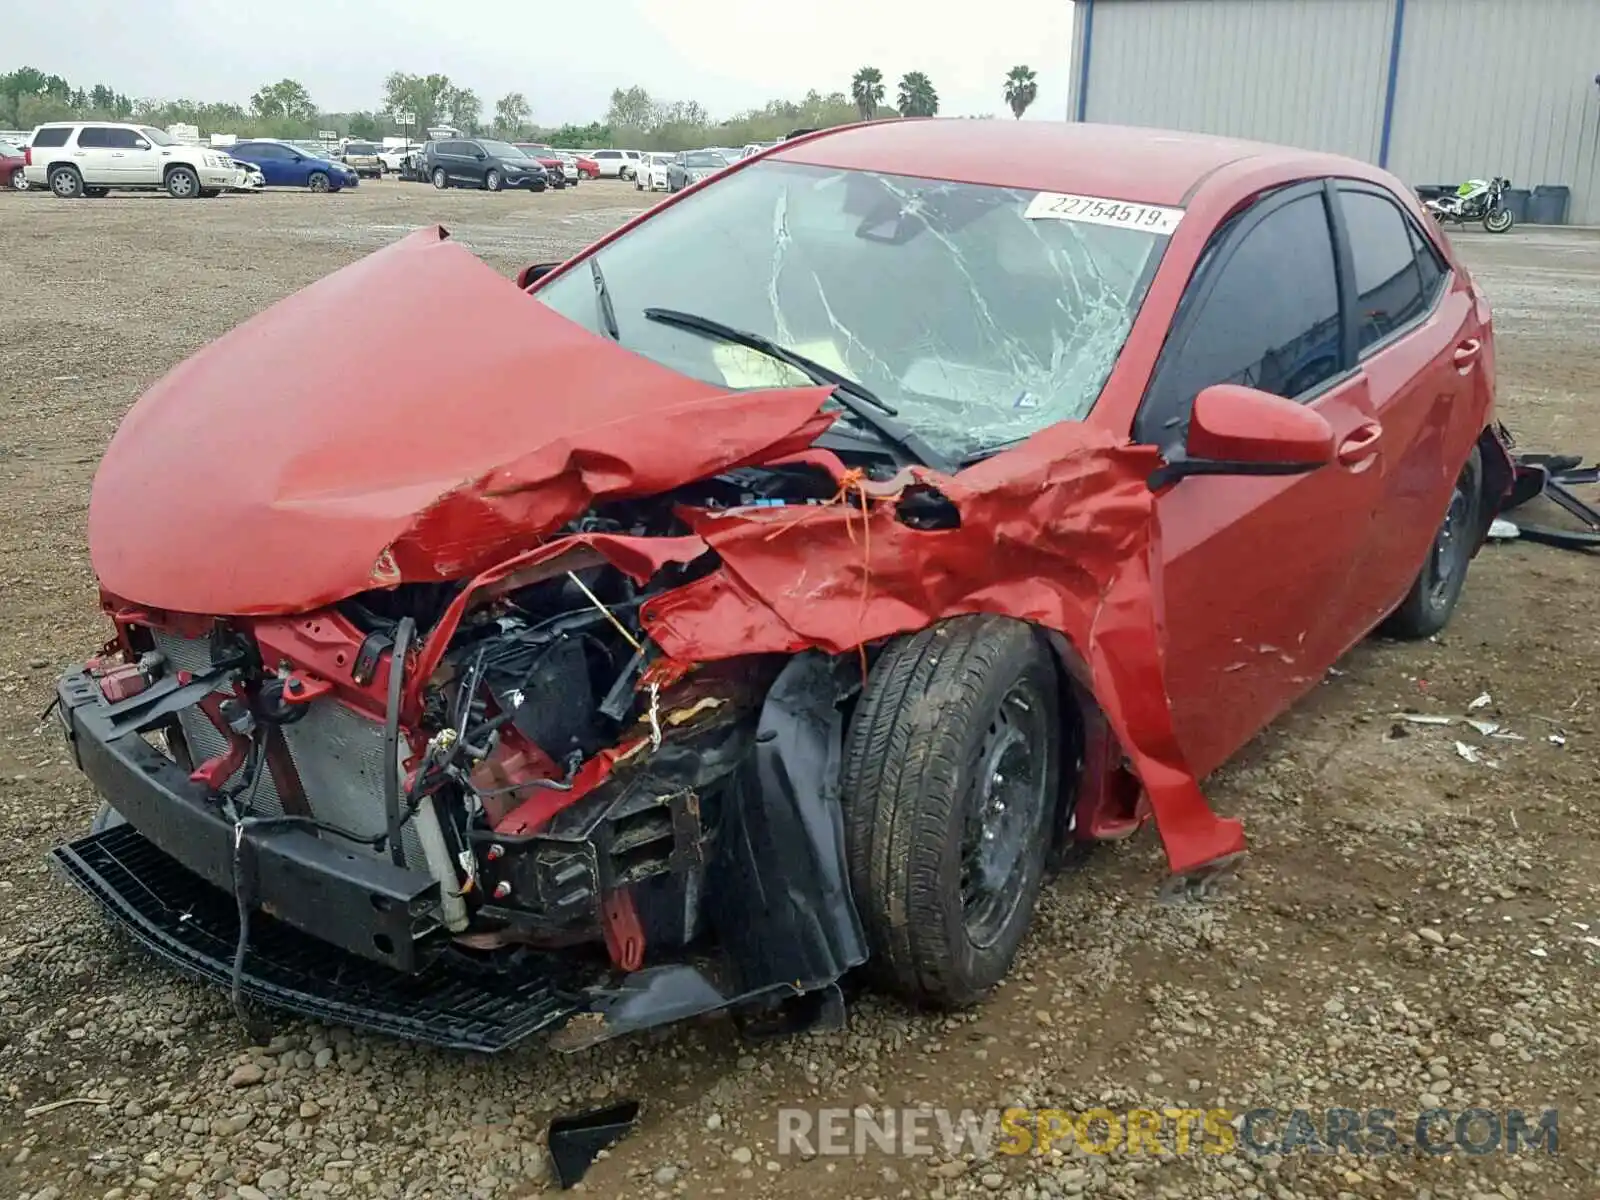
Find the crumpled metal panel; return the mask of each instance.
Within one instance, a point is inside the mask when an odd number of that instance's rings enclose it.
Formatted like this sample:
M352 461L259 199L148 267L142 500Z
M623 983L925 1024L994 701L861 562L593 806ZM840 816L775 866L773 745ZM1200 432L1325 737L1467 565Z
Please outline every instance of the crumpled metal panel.
M225 615L305 612L368 588L410 581L474 579L474 587L584 545L641 580L664 560L687 561L712 548L722 557L719 571L643 606L644 625L671 657L686 662L814 647L837 652L962 613L993 612L1036 623L1064 635L1088 666L1095 695L1145 787L1173 870L1187 871L1244 849L1240 823L1213 815L1178 744L1165 691L1158 514L1146 481L1158 455L1084 424L1061 423L952 477L914 470L887 484L865 484L812 442L831 421L822 387L732 392L680 375L587 332L530 299L435 229L419 232L277 304L184 363L141 398L117 434L97 476L88 518L92 562L108 595L173 611ZM597 500L653 495L734 466L800 456L828 467L842 485L836 504L687 515L695 535L670 539L548 535ZM379 385L330 398L315 348L336 321L342 342L394 345L398 352ZM895 497L913 483L935 488L960 511L959 529L915 530L897 519ZM472 586L426 636L406 694L408 713L464 611ZM295 346L305 371L292 377L278 368L282 346Z

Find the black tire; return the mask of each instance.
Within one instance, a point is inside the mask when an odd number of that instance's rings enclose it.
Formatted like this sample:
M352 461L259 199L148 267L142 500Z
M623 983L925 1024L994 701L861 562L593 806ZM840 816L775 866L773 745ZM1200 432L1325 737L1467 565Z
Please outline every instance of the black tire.
M850 882L871 950L868 968L886 988L913 1002L948 1008L975 1003L1010 971L1042 886L1061 775L1060 699L1055 663L1047 644L1029 625L1003 617L981 615L956 618L890 643L875 664L846 736L843 789Z
M125 819L107 802L103 802L91 823L89 833L97 834L114 827L126 824Z
M110 188L102 186L87 186L83 189L85 197L94 198L103 198L109 194Z
M164 178L165 188L169 196L175 199L197 199L201 192L198 176L190 167L180 165L170 168Z
M433 185L436 189L443 190L449 187L449 180L447 172L441 167L437 167L431 172L431 177Z
M1500 207L1485 214L1483 224L1486 231L1493 234L1502 234L1509 231L1515 223L1515 217L1511 210L1505 207Z
M496 192L502 190L503 182L500 174L497 170L491 169L486 174L484 180L484 186L487 191Z
M84 193L84 187L81 175L77 169L69 165L52 167L48 175L48 181L51 191L59 198L67 199L80 198Z
M633 168L624 167L619 170L619 178L623 181L629 181L636 177L636 172Z
M16 167L11 171L7 181L9 188L14 191L25 191L30 188L23 167Z
M308 178L308 189L314 193L328 193L331 189L331 182L329 177L325 172L315 171Z
M1418 640L1433 636L1446 626L1458 602L1473 552L1475 533L1480 526L1484 500L1482 460L1479 448L1475 445L1460 472L1452 492L1450 505L1409 593L1379 629L1383 635L1404 640Z

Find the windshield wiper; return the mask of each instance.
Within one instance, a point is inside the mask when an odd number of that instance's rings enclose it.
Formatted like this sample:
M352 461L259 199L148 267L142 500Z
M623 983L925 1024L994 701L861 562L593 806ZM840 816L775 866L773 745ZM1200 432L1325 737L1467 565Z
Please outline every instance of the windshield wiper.
M597 255L591 255L589 260L591 275L596 293L598 310L602 324L606 332L613 341L620 342L620 331L609 291Z
M898 411L861 384L808 357L756 333L735 328L696 314L666 308L652 307L644 310L646 319L698 333L704 336L749 348L790 366L816 383L830 385L834 390L834 399L889 444L902 450L917 462L945 473L953 473L952 464L922 437L896 420Z

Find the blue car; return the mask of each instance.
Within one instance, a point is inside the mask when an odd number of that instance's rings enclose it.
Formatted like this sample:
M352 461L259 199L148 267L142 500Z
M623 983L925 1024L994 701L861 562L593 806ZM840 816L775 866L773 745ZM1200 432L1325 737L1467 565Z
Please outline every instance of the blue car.
M305 148L277 140L258 139L238 142L226 149L233 159L254 164L260 167L266 186L307 188L314 192L338 191L346 187L357 187L359 176L344 164L319 155Z

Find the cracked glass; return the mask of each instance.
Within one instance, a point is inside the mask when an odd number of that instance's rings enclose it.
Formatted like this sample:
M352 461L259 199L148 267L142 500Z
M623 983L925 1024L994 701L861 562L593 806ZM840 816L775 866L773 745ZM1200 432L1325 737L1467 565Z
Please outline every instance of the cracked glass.
M773 161L747 167L643 222L598 253L624 347L693 377L739 390L808 384L796 370L758 353L645 319L642 310L654 306L682 310L760 334L857 380L899 410L901 420L954 460L969 459L1063 421L1084 419L1094 405L1128 334L1168 236L1144 230L1024 216L1035 191ZM536 292L537 298L595 333L603 329L589 270L569 271Z

